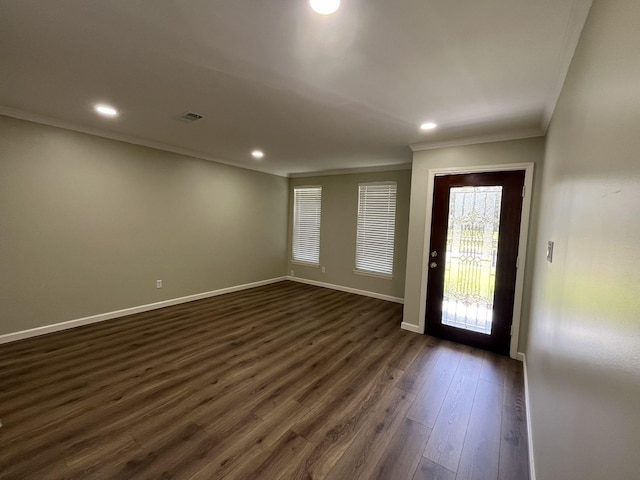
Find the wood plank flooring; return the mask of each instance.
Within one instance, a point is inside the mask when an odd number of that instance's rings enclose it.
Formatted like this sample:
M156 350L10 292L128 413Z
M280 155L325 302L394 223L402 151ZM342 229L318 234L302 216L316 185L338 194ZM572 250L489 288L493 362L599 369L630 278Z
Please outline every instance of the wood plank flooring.
M292 282L274 284L0 346L0 480L161 479L207 480L216 479L310 479L465 480L469 479L528 480L528 464L521 364L504 357L401 330L402 305Z

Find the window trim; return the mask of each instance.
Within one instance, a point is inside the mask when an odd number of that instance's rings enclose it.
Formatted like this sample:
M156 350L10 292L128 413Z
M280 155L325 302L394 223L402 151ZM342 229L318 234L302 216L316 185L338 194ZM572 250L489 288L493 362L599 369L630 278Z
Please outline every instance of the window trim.
M291 231L291 254L290 263L311 267L320 267L320 258L321 254L320 249L321 234L322 214L322 185L298 185L293 187L292 192L293 199L292 206L292 214L291 218L292 222ZM300 259L296 259L294 256L295 236L296 216L295 218L296 208L296 190L301 189L310 189L312 188L320 189L320 217L318 233L318 261L316 262Z
M397 189L397 181L393 180L388 181L366 182L358 183L358 204L356 214L356 224L355 257L354 259L355 263L354 274L390 280L394 278L396 254L396 244L397 210ZM391 185L395 186L395 207L393 213L393 237L391 261L391 273L373 271L357 267L358 259L358 247L360 216L361 194L361 187L374 186L391 186Z
M389 279L389 280L394 278L394 274L389 274L370 271L366 270L358 269L357 268L353 270L354 275L355 274L369 277L385 279Z
M315 268L320 268L320 263L314 263L306 261L290 259L289 263L293 265L297 265Z

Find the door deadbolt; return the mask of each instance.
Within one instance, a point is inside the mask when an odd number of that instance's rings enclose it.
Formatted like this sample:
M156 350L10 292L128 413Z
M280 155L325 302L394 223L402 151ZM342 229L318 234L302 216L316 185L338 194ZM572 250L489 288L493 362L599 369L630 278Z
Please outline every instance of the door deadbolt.
M435 257L433 258L437 257L437 250L436 252L435 250L431 252L431 257Z
M430 264L430 268L432 268L432 269L436 267L437 267L437 263L435 262L431 262Z

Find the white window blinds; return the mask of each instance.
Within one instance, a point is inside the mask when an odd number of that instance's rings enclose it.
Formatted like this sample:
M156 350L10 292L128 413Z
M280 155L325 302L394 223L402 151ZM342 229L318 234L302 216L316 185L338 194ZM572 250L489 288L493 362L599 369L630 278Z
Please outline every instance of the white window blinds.
M322 190L320 186L294 187L293 237L292 241L293 255L293 260L315 264L319 264L320 242L321 198Z
M359 184L359 194L356 249L356 270L361 271L389 275L393 273L394 238L395 228L396 197L397 187L395 182L387 182L383 183Z

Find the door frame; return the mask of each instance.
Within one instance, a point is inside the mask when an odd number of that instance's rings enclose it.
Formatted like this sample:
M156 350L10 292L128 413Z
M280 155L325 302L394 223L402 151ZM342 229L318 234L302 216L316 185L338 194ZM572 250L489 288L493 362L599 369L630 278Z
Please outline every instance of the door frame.
M428 279L429 248L431 241L431 230L433 203L435 176L505 171L525 170L525 194L523 199L518 250L518 256L511 335L509 353L511 358L519 359L518 349L521 317L527 245L533 185L534 162L496 165L488 165L461 167L450 167L429 169L428 174L425 226L422 262L423 267L421 280L418 333L427 333L425 320Z

